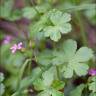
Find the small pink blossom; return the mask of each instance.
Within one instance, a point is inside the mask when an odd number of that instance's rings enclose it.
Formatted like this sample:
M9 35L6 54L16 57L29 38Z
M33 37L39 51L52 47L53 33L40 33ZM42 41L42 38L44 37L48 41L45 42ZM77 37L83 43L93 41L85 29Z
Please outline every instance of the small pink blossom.
M14 53L18 50L22 49L23 47L22 48L23 43L21 42L17 44L15 44L10 48L12 53Z
M96 69L90 69L88 73L90 74L88 75L95 76L96 76Z
M5 44L7 44L11 42L12 38L12 36L9 35L5 36L5 37L2 43Z
M21 42L19 43L18 44L17 49L22 49L22 47L23 43Z
M10 48L12 53L15 53L17 49L17 45L15 44Z

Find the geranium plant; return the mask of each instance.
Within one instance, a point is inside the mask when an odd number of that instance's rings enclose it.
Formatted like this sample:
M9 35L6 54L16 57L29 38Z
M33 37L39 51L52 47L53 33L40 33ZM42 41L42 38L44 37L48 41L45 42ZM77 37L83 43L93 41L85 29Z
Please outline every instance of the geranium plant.
M96 22L93 21L96 20L96 14L94 14L91 16L88 16L88 13L91 9L91 11L95 10L96 5L93 1L93 3L89 0L86 2L78 0L27 0L18 0L1 0L0 13L0 22L1 28L0 32L2 32L0 37L1 43L0 62L1 60L0 67L0 96L96 96L96 65L95 46L96 42L92 43L89 37L92 36L91 31L95 34L93 36L95 42L95 37L96 34L94 30L96 28L91 29L91 25L95 26ZM90 23L86 24L87 20L83 20L89 18ZM86 29L89 28L90 32ZM92 16L94 17L95 19L93 20ZM9 34L4 34L6 32ZM90 45L93 44L93 46Z

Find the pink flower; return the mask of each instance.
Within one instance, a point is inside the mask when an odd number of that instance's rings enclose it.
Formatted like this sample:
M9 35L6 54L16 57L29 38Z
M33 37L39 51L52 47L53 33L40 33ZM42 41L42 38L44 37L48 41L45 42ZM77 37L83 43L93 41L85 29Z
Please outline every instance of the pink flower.
M19 44L18 42L17 49L22 49L22 47L23 43L21 41Z
M90 74L88 75L95 76L96 76L96 69L90 69L88 73Z
M12 36L9 35L5 36L5 37L2 43L5 44L7 44L11 42L12 38Z
M12 53L15 53L17 49L17 45L15 44L10 48Z
M22 49L22 47L23 43L21 42L17 44L15 44L10 48L12 53L14 53L18 50Z

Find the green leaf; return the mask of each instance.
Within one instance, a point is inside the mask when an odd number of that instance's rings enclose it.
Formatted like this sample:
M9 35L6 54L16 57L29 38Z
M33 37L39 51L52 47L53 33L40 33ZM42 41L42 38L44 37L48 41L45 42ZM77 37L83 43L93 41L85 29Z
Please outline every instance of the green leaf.
M89 84L88 83L89 87L89 91L90 89L94 94L96 91L96 76L92 76L94 77L91 77L91 80Z
M22 54L18 52L14 54L9 54L11 55L7 58L9 59L5 61L7 61L6 64L11 64L16 67L20 67L23 63L24 58L25 59L23 55L24 54ZM11 52L10 51L10 53L11 53Z
M75 64L74 62L74 65L72 65L74 69L74 70L78 76L85 76L88 72L89 66L87 64L81 63L77 63Z
M11 75L10 78L9 77L6 81L6 86L11 87L12 90L16 90L17 86L18 79L18 75ZM17 72L17 74L18 74L18 73Z
M70 39L66 41L65 41L63 45L63 49L62 47L59 51L55 52L56 54L52 60L52 64L55 65L61 65L61 64L65 67L62 67L60 71L62 72L60 73L63 73L65 78L70 78L72 77L74 72L77 74L75 75L82 76L83 76L87 74L89 67L87 64L87 61L91 59L93 55L93 54L92 50L86 47L84 47L80 48L76 53L77 48L77 44L76 41Z
M65 83L63 81L55 80L52 85L52 89L53 88L57 90L60 90L64 88Z
M50 37L50 39L56 42L61 38L61 33L64 34L65 34L71 31L71 24L68 22L72 19L71 18L70 14L66 13L63 14L62 12L55 9L52 10L42 15L38 21L30 26L31 36L31 37L35 37L33 36L37 35L38 32L43 32L44 33L44 37ZM39 13L38 9L39 10L40 10L37 6L36 9ZM60 21L61 22L57 23L59 21L55 21L55 19ZM45 10L42 10L42 7L41 9L41 14L42 12L43 11ZM28 17L28 14L25 16ZM60 14L61 18L59 16ZM30 11L29 13L31 13Z
M57 51L53 51L53 55L52 64L54 65L58 65L62 64L67 61L65 55L64 57L64 53L62 51L58 52Z
M33 78L27 77L22 79L20 85L20 89L19 87L20 91L22 89L28 88L27 87L32 84L33 80Z
M82 96L82 92L84 88L84 86L86 85L82 84L80 85L73 90L71 91L69 96Z
M48 50L44 50L44 51L40 53L37 57L37 61L38 63L44 65L42 66L47 66L51 64L51 60L53 56L52 55L52 51Z
M37 14L36 10L32 7L25 7L25 9L24 7L22 11L23 17L29 18L27 19L31 19L34 18Z
M24 55L19 52L14 53L16 54L12 54L10 49L11 45L9 44L4 44L6 45L2 45L1 48L1 53L2 57L1 55L1 61L4 67L7 67L5 68L9 70L7 71L9 71L13 70L13 69L9 69L11 68L14 67L15 67L15 69L20 67L22 65L23 61L25 58L26 57L22 56ZM15 71L16 70L14 70L13 74ZM9 66L11 67L9 68L8 65Z
M64 43L62 47L61 45L61 50L59 51L54 51L53 54L55 58L53 58L52 62L54 65L63 64L65 63L63 62L67 62L71 59L72 59L75 54L77 48L77 44L76 41L70 39L65 42ZM69 67L69 69L70 69L70 68Z
M46 71L42 74L44 85L48 87L51 85L54 79L54 73L55 69L56 68L52 67Z
M50 96L51 94L46 90L41 92L36 96Z
M43 80L39 78L40 79L35 80L33 83L35 90L40 91L46 89L45 84L44 86ZM47 82L46 81L46 83L47 83Z
M52 92L52 96L64 96L64 93L53 89Z
M68 57L68 60L72 59L73 55L74 56L77 49L77 45L76 41L70 39L68 40L65 42L64 41L63 47L63 51L66 57L67 59Z
M71 31L71 25L72 24L68 23L71 19L71 15L67 13L62 13L61 11L54 9L50 11L49 10L48 16L50 20L49 19L50 24L46 27L45 27L43 31L44 31L45 38L46 37L50 37L51 39L52 40L56 42L61 38L61 33L64 34L65 34ZM52 23L54 24L51 24Z
M38 15L42 14L43 12L43 14L50 9L50 5L48 4L41 4L43 5L39 5L32 7L26 7L22 9L23 18L24 17L25 17L29 19L32 19Z
M41 20L35 23L30 24L29 29L30 29L30 36L31 38L36 38L38 34L38 32L40 33L40 32L42 32L43 28L45 27L46 18L45 17L44 18L42 17ZM43 19L42 18L43 18ZM43 34L42 34L43 35Z
M31 75L23 79L22 80L20 84L20 89L23 89L27 87L32 84L33 84L33 82L39 78L42 72L42 70L38 67L34 69L33 69L31 74L29 74Z
M93 57L93 52L90 48L84 47L80 48L76 53L75 58L74 56L75 60L75 61L80 62L85 62L89 60L91 60L89 59Z
M20 58L19 60L16 61L16 60L19 56L18 55L16 59L15 56L16 58L15 54L12 54L10 49L11 45L9 44L3 44L1 47L1 54L0 52L1 56L1 59L0 57L1 61L1 64L8 72L13 74L17 74L18 70L18 69L22 63L23 62L21 61L25 58L21 56L23 56L23 54L19 53L21 57ZM18 54L18 53L19 52L15 53ZM12 58L11 59L11 57L12 57ZM21 59L22 58L22 60Z
M63 25L59 25L59 29L62 34L66 34L72 30L71 24L70 23L66 23Z
M50 15L50 19L54 25L60 25L65 24L71 20L71 15L67 13L62 13L61 11L54 9L53 9ZM59 22L58 23L58 21L59 21Z
M62 19L59 17L62 17L62 12L55 9L54 8L51 12L50 17L50 19L54 25L58 25L59 22L58 21L62 22L60 20Z
M4 74L0 72L0 84L4 79Z
M73 75L73 70L72 65L71 67L68 63L67 67L64 66L62 70L64 71L63 75L64 74L63 76L66 78L71 78Z
M61 35L59 31L57 26L53 27L54 26L50 26L44 29L45 35L44 33L45 37L50 37L52 41L53 40L57 42L61 37Z

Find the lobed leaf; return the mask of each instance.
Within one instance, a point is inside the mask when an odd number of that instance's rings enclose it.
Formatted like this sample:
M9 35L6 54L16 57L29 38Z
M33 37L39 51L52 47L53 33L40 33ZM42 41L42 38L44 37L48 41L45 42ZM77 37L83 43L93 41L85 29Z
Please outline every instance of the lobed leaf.
M46 71L42 74L44 85L48 87L51 85L54 79L54 76L55 72L54 74L55 69L56 68L52 67Z
M64 77L67 78L71 78L73 76L73 72L77 73L76 74L76 75L81 76L83 76L87 74L89 67L87 64L87 61L91 59L93 57L93 53L92 50L86 47L83 47L78 50L77 49L77 44L76 41L70 39L66 41L65 41L63 45L63 49L62 49L56 53L58 55L54 56L54 58L52 60L52 64L57 65L61 65L61 64L65 67L60 68L64 71L61 71L64 73ZM77 50L77 52L75 51Z

